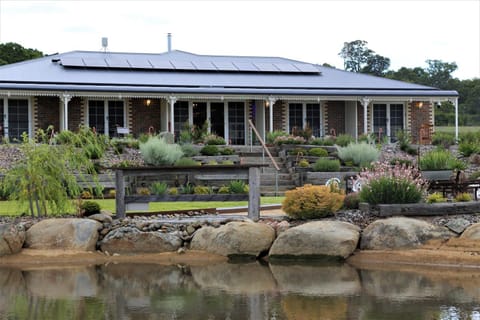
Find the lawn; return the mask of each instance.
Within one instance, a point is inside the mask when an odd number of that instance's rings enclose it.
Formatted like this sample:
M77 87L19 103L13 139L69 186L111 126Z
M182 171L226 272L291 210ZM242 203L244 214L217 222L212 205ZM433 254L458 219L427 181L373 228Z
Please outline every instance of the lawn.
M479 132L480 130L480 126L459 126L459 134L463 133L472 132ZM435 126L435 132L450 133L454 134L455 132L455 127L453 126Z
M212 208L223 208L247 206L249 202L245 201L239 201L235 202L158 202L150 203L149 210L151 212L182 210L190 210ZM0 216L14 216L19 215L22 211L17 205L17 203L13 201L0 201ZM100 204L101 208L115 213L115 199L100 199L98 200L93 200ZM261 197L261 205L275 204L279 204L283 201L284 197ZM72 200L72 208L69 213L75 213L74 203Z

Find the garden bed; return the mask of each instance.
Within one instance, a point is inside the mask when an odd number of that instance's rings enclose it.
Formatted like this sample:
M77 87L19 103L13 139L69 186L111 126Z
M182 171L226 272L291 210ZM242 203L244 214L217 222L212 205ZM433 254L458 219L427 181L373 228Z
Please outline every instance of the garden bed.
M423 203L399 204L385 204L371 205L367 203L360 203L359 207L362 212L381 217L400 216L435 216L457 214L472 214L480 212L480 201L470 201L468 202L455 202L435 203L431 204Z

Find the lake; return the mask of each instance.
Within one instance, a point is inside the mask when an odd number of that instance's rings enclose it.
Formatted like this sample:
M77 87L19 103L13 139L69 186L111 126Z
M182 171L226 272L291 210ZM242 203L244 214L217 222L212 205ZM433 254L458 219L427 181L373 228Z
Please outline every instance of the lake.
M374 267L367 269L357 269L347 264L264 264L253 263L222 263L196 266L147 264L113 264L84 267L51 267L20 269L0 267L0 319L211 319L333 319L383 319L387 320L442 319L471 319L480 320L480 269L460 270L433 268L408 267L389 269Z

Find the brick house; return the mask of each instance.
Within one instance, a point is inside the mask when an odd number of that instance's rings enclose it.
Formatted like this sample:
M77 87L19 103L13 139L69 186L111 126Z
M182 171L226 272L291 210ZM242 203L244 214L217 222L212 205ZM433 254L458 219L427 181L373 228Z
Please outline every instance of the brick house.
M92 127L98 132L113 136L121 132L128 132L134 135L150 132L171 132L178 134L184 124L201 125L208 121L210 131L224 137L230 144L241 145L248 144L250 131L248 125L250 118L262 136L273 129L289 132L309 126L316 137L346 133L356 137L362 134L376 133L394 141L396 131L401 129L410 133L415 143L421 141L425 128L430 131L434 124L434 105L442 101L451 101L457 110L458 93L430 87L345 71L283 58L269 57L216 56L198 55L176 50L160 54L97 52L76 51L53 55L0 67L0 135L15 140L27 131L31 137L37 129L44 129L51 125L57 130L74 130L81 125Z

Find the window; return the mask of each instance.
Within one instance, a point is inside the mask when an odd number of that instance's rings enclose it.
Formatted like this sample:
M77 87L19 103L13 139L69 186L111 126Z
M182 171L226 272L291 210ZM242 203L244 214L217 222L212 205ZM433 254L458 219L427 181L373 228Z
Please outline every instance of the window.
M117 135L117 127L125 127L125 115L124 102L121 100L89 100L88 105L88 126L100 134L104 134L112 137Z
M306 104L306 117L305 117L307 122L306 125L307 126L312 129L312 135L316 137L321 137L321 121L320 108L320 104Z
M175 137L179 137L180 131L186 126L184 125L189 123L189 112L188 101L177 101L174 106L174 133Z
M243 102L229 102L228 105L229 132L230 144L237 145L245 145L245 108Z
M290 133L294 133L295 131L302 130L303 128L303 104L299 103L290 103L289 106L289 131Z
M23 132L29 133L29 111L28 100L24 99L8 99L8 135L10 140L12 141L16 140L21 141Z
M373 130L377 137L382 137L387 136L391 142L396 142L396 134L398 130L402 130L404 127L404 104L395 103L383 103L381 104L373 104Z

